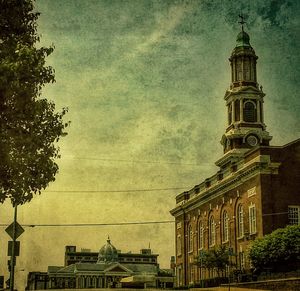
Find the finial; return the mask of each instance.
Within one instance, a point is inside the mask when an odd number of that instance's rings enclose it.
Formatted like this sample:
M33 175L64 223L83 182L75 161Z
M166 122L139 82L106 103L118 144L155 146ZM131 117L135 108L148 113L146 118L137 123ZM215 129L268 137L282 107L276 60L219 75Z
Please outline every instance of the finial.
M244 17L242 13L240 14L239 15L239 16L241 20L241 21L238 22L241 24L242 30L244 33L244 26L243 25L247 22L244 21Z
M108 234L107 242L110 242L110 238Z
M150 245L150 241L149 243L149 245L148 249L151 249Z

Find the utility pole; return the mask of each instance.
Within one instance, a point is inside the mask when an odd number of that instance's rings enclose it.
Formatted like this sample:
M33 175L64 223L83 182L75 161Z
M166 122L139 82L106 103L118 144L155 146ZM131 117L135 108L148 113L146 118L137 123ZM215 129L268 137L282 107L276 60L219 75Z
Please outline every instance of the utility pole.
M17 217L17 205L15 205L14 208L14 215L13 228L13 232L12 239L13 239L12 243L11 258L10 262L11 266L10 271L10 291L14 291L14 275L16 259L15 252L16 233Z

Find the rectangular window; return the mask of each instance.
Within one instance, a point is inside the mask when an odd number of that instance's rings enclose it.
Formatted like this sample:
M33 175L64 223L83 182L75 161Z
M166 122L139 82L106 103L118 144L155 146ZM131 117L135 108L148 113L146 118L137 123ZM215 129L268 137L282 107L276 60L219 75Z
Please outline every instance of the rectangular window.
M177 256L180 256L181 254L181 235L178 235L177 238Z
M300 206L288 206L288 220L290 225L299 225L300 223Z
M194 267L193 269L194 265L190 264L189 266L190 270L190 277L189 280L190 278L189 282L191 283L194 283Z
M249 230L250 234L253 234L257 232L256 223L256 209L255 205L251 205L250 207L249 205Z
M180 265L177 269L178 273L177 272L178 276L177 275L178 282L178 286L181 286L182 282L182 270Z
M245 269L245 256L244 252L240 252L239 254L240 260L240 268L241 270Z

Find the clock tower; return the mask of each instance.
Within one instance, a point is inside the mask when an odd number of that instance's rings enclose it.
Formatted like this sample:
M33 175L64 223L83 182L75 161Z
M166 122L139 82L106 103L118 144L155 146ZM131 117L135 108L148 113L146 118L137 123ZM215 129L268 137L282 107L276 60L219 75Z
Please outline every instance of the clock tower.
M231 82L230 87L226 92L224 98L226 101L228 121L228 125L221 141L224 150L224 154L237 156L254 147L259 145L268 146L269 142L272 138L266 130L266 125L264 124L263 99L265 95L261 87L257 81L257 72L256 65L258 57L256 55L254 50L250 44L250 37L244 30L243 26L244 22L241 16L242 31L237 35L236 44L229 59L231 67Z

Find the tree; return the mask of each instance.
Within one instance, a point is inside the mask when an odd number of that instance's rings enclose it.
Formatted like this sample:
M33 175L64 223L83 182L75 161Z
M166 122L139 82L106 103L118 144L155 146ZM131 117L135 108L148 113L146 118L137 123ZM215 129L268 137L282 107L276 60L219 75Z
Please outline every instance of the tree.
M224 246L219 246L211 250L206 251L202 251L198 256L195 263L199 266L204 268L211 269L215 269L217 272L219 278L220 276L220 272L224 272L229 264L229 254L228 249Z
M62 120L67 110L65 108L60 112L56 112L54 103L41 97L41 89L46 84L55 82L53 67L45 66L45 60L53 51L53 47L38 47L39 39L37 32L37 21L39 13L34 11L33 0L0 0L0 202L2 203L6 198L10 198L14 206L30 201L34 194L40 193L42 189L46 188L50 181L54 181L58 168L55 159L59 157L59 149L55 143L65 134L65 128L69 125Z
M249 252L249 256L253 265L257 272L261 271L266 268L271 269L274 271L282 271L293 270L300 266L299 262L300 250L300 225L293 225L280 229L276 230L270 234L263 237L264 238L256 239L252 244Z

